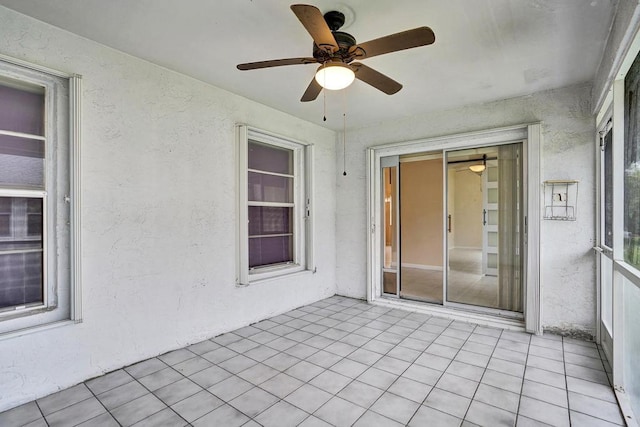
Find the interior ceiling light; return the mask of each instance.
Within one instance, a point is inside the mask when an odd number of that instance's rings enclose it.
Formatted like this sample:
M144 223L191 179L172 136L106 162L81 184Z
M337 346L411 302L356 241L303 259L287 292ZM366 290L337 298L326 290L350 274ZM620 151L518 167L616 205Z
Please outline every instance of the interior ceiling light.
M482 173L486 168L486 163L487 157L485 153L483 156L482 164L474 164L469 166L469 169L473 172L478 173Z
M475 164L477 165L473 165L469 166L469 169L473 172L480 173L484 171L486 167L484 164Z
M349 86L355 80L355 74L353 70L343 63L335 62L329 62L331 63L324 64L320 66L316 73L315 78L318 84L324 88L330 90L340 90Z

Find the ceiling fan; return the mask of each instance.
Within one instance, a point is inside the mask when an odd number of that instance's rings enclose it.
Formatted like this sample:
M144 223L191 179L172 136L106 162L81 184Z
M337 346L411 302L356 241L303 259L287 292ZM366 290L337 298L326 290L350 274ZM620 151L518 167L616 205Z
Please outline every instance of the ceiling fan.
M238 70L250 70L278 66L319 63L320 67L301 98L302 102L314 101L323 89L341 89L348 86L356 78L389 95L396 93L402 88L401 84L381 73L355 60L361 60L375 56L434 43L435 35L429 27L420 27L358 44L353 36L345 32L338 31L345 23L345 15L338 11L330 11L323 16L319 9L311 5L296 4L290 7L314 40L312 57L291 58L245 63L237 65Z

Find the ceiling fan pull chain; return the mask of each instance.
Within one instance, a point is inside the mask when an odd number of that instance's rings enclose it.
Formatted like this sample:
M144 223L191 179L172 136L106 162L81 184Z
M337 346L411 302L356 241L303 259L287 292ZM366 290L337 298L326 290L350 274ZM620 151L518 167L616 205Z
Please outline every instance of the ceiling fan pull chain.
M346 167L346 103L346 90L347 89L343 90L343 176L347 176Z
M323 73L323 117L323 121L326 122L327 118L326 117L326 89L324 89L325 86L326 88L326 73ZM326 65L326 60L323 64L323 66Z

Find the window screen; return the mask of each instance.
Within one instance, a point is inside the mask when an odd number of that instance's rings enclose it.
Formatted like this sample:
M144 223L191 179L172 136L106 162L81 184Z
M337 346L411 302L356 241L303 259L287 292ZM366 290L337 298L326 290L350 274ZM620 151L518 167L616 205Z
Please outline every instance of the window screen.
M625 79L625 122L624 167L624 257L625 261L640 269L640 146L640 111L638 103L638 95L640 95L640 54L632 65Z

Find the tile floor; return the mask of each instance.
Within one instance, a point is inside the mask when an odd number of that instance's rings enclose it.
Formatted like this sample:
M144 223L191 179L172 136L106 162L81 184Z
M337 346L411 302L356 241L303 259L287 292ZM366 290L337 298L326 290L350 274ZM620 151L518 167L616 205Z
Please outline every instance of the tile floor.
M366 304L362 301L335 296L214 338L140 362L0 414L0 426L229 426L432 426L607 426L624 424L608 379L607 369L596 344L550 335L540 337Z
M498 304L498 282L496 276L487 276L482 274L482 250L453 248L449 252L448 301L496 308L500 308ZM442 303L443 297L443 289L442 285L443 277L442 271L421 269L408 267L402 267L401 282L401 297L409 299L438 303ZM391 293L395 293L395 275L390 275L387 280L393 282L387 284L385 289Z

